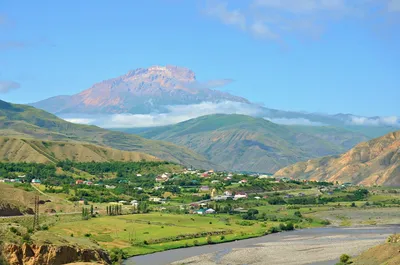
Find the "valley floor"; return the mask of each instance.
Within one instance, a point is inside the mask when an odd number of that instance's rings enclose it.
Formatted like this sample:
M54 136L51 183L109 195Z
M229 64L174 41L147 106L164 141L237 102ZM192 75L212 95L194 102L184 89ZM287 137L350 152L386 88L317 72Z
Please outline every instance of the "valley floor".
M133 264L138 265L146 264L161 265L167 264L180 265L186 264L197 265L239 265L243 264L254 265L270 264L293 265L304 265L308 264L323 265L332 265L338 262L339 256L344 253L354 256L373 246L384 242L387 237L392 234L400 231L400 226L378 226L374 227L344 228L319 228L307 229L271 235L264 237L236 242L224 244L217 246L180 250L176 250L133 258L123 264L129 265ZM194 257L186 258L191 255Z

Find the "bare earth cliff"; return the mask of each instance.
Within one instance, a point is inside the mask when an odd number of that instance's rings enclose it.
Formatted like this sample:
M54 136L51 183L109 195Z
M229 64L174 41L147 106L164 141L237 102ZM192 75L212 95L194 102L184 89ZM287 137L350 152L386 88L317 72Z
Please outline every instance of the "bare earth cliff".
M337 157L332 156L300 162L282 169L275 173L275 177L291 177L304 179L346 182L351 182L355 184L372 185L400 186L400 130L373 140L359 144L355 147L347 152Z
M75 246L66 246L44 245L30 245L25 243L21 246L13 244L8 244L3 247L3 255L6 261L11 265L59 265L77 262L96 262L100 264L111 264L110 258L106 252L100 249L82 249Z

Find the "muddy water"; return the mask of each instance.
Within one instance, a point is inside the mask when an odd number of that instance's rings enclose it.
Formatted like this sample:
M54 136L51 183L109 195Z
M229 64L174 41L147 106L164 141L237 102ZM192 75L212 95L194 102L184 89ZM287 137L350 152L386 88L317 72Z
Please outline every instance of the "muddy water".
M163 265L178 262L175 264L225 264L234 265L266 264L299 265L309 264L318 265L331 265L336 263L340 254L346 253L352 255L356 255L374 245L382 243L390 235L396 233L400 233L400 225L390 225L386 226L343 228L319 228L299 230L283 233L274 234L257 238L250 239L214 245L203 246L172 250L146 255L131 258L124 262L124 265ZM242 257L246 257L245 262Z

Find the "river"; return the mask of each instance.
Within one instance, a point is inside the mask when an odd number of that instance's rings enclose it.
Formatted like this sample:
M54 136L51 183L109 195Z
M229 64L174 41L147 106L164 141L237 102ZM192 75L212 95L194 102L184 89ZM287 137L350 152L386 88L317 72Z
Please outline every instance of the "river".
M249 239L214 245L210 245L171 250L147 255L132 257L125 261L123 265L160 265L171 264L212 265L216 264L227 265L259 265L263 264L290 265L304 265L308 264L317 265L331 265L336 263L340 255L344 253L351 255L358 255L363 251L373 246L384 242L389 235L396 233L400 233L400 225L389 225L387 226L359 227L344 228L332 227L306 229L269 235L257 238Z

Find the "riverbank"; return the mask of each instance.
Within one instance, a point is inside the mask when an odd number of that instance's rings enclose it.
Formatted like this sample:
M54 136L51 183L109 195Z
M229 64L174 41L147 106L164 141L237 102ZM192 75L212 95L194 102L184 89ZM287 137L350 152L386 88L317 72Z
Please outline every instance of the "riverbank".
M148 264L161 265L170 264L213 265L217 264L222 265L247 264L252 265L271 264L294 265L316 264L321 265L328 265L335 264L341 254L346 253L350 255L358 255L363 251L375 245L382 243L389 235L400 232L400 226L393 225L391 226L367 227L341 228L315 228L275 234L261 237L216 245L212 245L182 249L172 250L148 255L133 257L124 262L124 265L143 265Z

